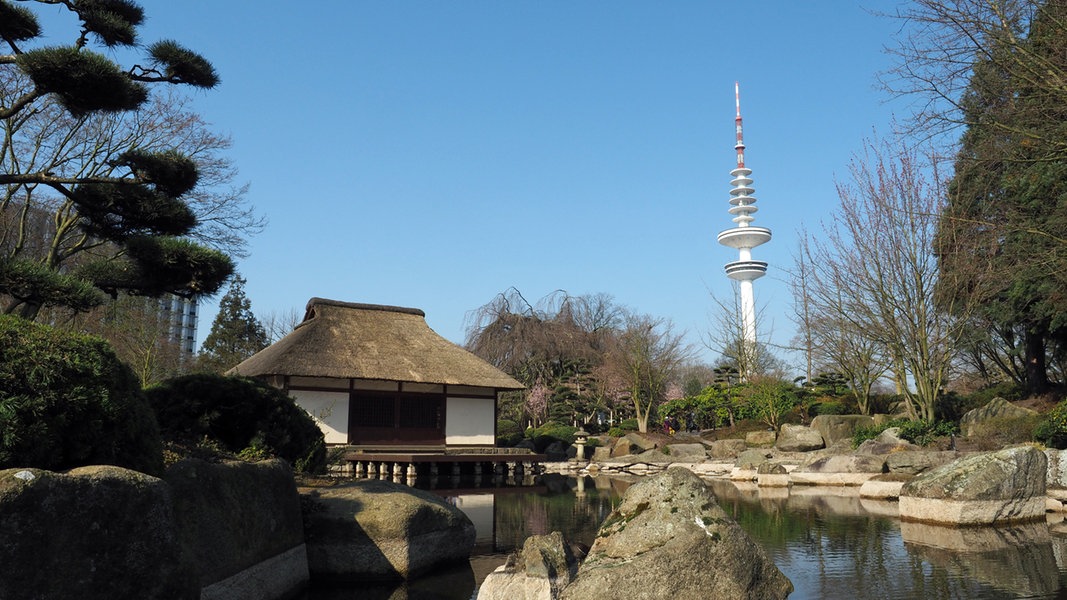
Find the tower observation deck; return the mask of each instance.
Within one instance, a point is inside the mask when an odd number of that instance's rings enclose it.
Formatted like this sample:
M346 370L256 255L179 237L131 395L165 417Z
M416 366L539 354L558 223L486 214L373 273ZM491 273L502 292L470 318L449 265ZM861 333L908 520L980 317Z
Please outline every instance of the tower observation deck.
M766 228L753 226L756 198L751 195L755 191L750 185L754 182L750 177L752 170L745 166L744 153L745 147L742 134L742 122L739 100L739 85L735 82L736 126L736 148L737 161L736 168L731 171L732 185L729 211L736 226L718 233L717 239L720 244L738 250L739 254L738 260L725 264L725 272L729 278L739 282L739 304L742 336L747 343L756 343L756 320L753 281L765 275L768 263L752 259L752 249L771 240L771 231Z

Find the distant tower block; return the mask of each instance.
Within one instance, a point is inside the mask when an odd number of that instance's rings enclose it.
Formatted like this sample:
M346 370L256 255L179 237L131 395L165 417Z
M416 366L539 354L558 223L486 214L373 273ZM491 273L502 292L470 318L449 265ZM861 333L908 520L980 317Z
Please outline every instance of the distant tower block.
M750 195L755 191L752 187L751 169L745 167L739 94L739 85L735 82L736 124L736 139L737 167L731 171L732 186L729 212L737 225L718 234L718 243L739 250L739 260L725 264L725 272L729 278L739 282L741 332L745 343L754 345L757 339L756 330L756 315L753 288L753 281L765 275L768 264L763 261L752 260L751 250L771 240L771 231L766 228L751 226L756 210L756 198Z

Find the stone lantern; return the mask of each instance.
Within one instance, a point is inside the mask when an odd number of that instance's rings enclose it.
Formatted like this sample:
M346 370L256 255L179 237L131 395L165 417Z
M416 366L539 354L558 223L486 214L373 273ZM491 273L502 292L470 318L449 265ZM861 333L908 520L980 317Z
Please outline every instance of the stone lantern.
M589 433L580 428L575 433L575 440L574 444L576 451L576 460L585 460L585 446L588 440Z

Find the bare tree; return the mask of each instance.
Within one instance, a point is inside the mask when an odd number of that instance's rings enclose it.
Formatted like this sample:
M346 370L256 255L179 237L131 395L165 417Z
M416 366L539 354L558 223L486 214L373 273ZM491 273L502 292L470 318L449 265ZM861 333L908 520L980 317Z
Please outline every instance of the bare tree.
M737 282L732 282L732 296L729 302L712 295L712 299L716 306L713 327L704 340L704 345L709 349L719 353L738 371L741 381L747 381L755 376L771 374L781 370L781 365L769 350L769 332L762 326L764 310L760 308L756 314L756 325L761 338L754 343L746 342L744 327L740 315L740 299Z
M839 290L822 290L816 295L814 287L819 281L816 266L817 262L811 248L811 236L805 232L794 260L796 265L792 286L797 314L797 320L809 359L808 363L809 373L813 373L813 365L844 375L862 414L869 414L871 397L876 383L888 370L881 344L844 316L847 310L848 297ZM809 374L806 381L813 382L813 375Z
M261 323L266 332L271 343L276 342L293 331L302 320L302 313L295 308L291 308L283 311L270 311L261 319Z
M896 44L887 50L895 57L894 67L881 75L882 86L892 94L913 99L913 117L908 131L929 139L978 123L970 121L964 109L976 63L983 63L1042 96L1047 105L1067 106L1067 63L1036 51L1028 41L1031 27L1040 11L1057 3L1044 0L912 0L896 13L884 15L899 19L902 25ZM1019 135L1048 145L1047 159L1061 160L1067 156L1067 140L1055 130L1038 125L1021 127L1016 115L1005 114L1005 118L982 122L1009 135ZM1045 21L1054 36L1067 36L1067 22L1052 12Z
M616 361L626 378L626 382L638 423L639 431L647 433L650 411L665 399L668 386L674 379L681 366L691 359L692 347L684 343L684 333L675 332L671 320L632 314L627 316L624 328L618 337L611 358Z
M841 205L819 239L809 239L809 263L813 266L809 289L818 306L830 317L830 323L878 345L889 359L890 368L915 417L933 421L936 401L952 365L965 321L951 316L967 314L963 307L948 312L939 309L934 297L938 278L935 239L938 212L944 200L944 186L935 161L884 141L868 142L864 153L855 157L850 166L852 183L837 185Z
M97 335L108 340L119 359L131 367L138 377L143 388L187 371L191 366L185 358L180 345L171 333L173 325L165 311L161 311L159 299L123 295L112 302L89 312L69 315L71 319L65 326Z
M810 383L815 375L814 369L815 341L814 309L811 295L808 288L812 268L806 250L808 235L802 228L800 232L800 239L798 251L794 258L794 270L790 275L790 287L793 298L793 314L792 319L798 330L793 341L794 346L803 352L805 360L805 380Z

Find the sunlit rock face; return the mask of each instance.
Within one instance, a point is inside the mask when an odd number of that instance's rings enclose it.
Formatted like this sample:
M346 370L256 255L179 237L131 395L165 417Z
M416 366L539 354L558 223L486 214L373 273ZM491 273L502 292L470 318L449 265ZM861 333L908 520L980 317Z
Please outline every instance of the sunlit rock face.
M1037 412L1031 409L1014 405L1003 398L997 397L985 405L971 410L964 414L960 421L961 434L966 437L980 435L991 428L1005 427L1013 421L1031 419L1038 416Z
M565 586L573 579L578 567L578 561L560 532L553 532L543 536L534 535L527 538L520 553L509 556L507 563L488 575L479 588L477 600L557 600Z
M885 460L882 456L860 455L831 455L800 466L789 474L793 483L799 485L826 485L859 486L876 475L885 472Z
M675 467L630 487L617 509L606 518L575 580L563 590L564 600L631 600L668 598L679 600L717 598L773 600L786 597L793 589L792 584L767 557L763 551L719 506L706 483L686 468Z
M811 421L811 428L820 432L827 446L831 446L838 441L850 439L858 428L874 426L874 418L864 415L818 415Z
M775 445L777 449L784 452L807 452L820 449L825 446L824 440L822 436L818 431L806 426L799 425L783 424Z
M326 488L315 489L304 495L307 508L305 527L309 568L313 579L347 581L382 581L411 579L443 566L468 560L475 541L474 525L463 512L431 493L380 480L360 480Z
M900 516L901 520L956 525L973 525L996 524L1032 521L1044 518L1045 506L1047 458L1044 453L1031 446L1019 446L992 452L972 455L925 472L903 486L900 493Z

